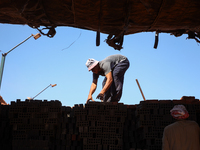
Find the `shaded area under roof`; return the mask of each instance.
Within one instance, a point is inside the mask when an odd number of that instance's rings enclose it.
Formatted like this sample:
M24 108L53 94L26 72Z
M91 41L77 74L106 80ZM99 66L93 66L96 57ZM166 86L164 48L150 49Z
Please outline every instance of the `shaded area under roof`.
M25 0L0 0L0 23L17 24L25 25L26 24L33 28L37 28L41 33L49 37L53 37L56 32L55 28L59 26L66 26L73 27L95 31L97 32L97 46L100 44L99 39L100 33L108 34L107 42L109 46L111 46L118 50L122 49L123 39L124 35L132 34L142 32L151 32L156 31L157 37L159 32L170 33L176 36L180 36L183 34L188 34L188 38L192 38L199 42L200 14L199 7L200 9L200 1L196 0L185 1L175 0L156 0L158 1L150 0L84 0ZM158 37L155 39L155 48L158 41ZM44 32L46 28L48 32Z

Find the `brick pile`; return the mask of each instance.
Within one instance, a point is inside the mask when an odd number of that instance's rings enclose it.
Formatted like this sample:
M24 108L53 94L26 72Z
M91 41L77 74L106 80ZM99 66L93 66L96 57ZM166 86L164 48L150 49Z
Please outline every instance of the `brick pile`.
M55 148L61 144L57 143L57 127L60 121L61 117L61 103L58 101L40 101L42 100L36 101L31 101L27 100L24 102L17 100L17 102L11 102L9 113L10 124L12 127L12 150L52 150L57 149Z
M168 125L175 122L175 121L170 114L170 110L174 107L172 106L182 104L186 107L190 115L188 119L191 120L197 121L199 124L200 122L196 119L200 117L197 117L200 111L200 107L199 109L200 104L199 100L194 98L195 97L183 97L183 99L181 100L163 100L157 101L159 100L153 100L141 101L137 108L136 109L136 136L137 140L136 141L137 148L143 149L154 150L161 150L162 144L162 139L164 128Z
M59 125L58 132L59 130L58 134L60 134L60 142L59 142L61 146L55 150L81 150L83 145L82 142L79 137L79 132L77 127L76 126L76 119L74 115L74 109L73 109L70 107L63 106L62 109L61 123Z
M12 130L9 120L9 106L7 105L1 105L0 103L0 150L11 150L12 148L12 139L11 135L12 137L11 130Z
M176 121L171 117L170 112L174 105L179 104L185 105L190 115L189 119L196 121L200 126L200 104L199 100L192 97L183 97L182 100L150 100L142 101L136 105L125 105L121 103L116 104L110 103L90 102L89 104L77 104L72 107L62 106L60 101L35 100L31 101L27 100L23 101L19 100L11 102L11 105L0 105L0 149L3 150L78 150L161 150L163 131L166 126Z
M76 125L79 129L80 137L83 141L83 150L122 150L123 148L123 131L125 119L127 115L127 107L122 104L113 105L112 103L103 103L93 102L95 103L90 103L85 105L85 108L81 107L74 107L74 114L76 118L77 122Z
M136 132L136 117L135 113L137 106L138 105L126 105L127 107L127 116L125 120L123 134L123 146L124 150L135 150L136 146L136 139L137 141Z
M166 104L164 101L164 103L160 103L160 102L156 100L154 100L150 101L140 102L136 110L136 135L137 139L136 144L138 148L152 150L159 150L161 149L162 141L162 134L165 126L166 126L172 123L173 121L172 117L171 117L169 112L170 110L173 106L171 102Z

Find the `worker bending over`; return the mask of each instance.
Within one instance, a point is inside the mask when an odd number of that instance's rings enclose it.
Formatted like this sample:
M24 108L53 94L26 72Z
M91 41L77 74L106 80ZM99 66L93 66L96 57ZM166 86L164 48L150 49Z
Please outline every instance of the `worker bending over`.
M97 87L97 84L99 76L100 75L105 77L102 84L103 87L101 91L96 98L101 100L103 102L116 102L120 101L121 95L122 97L122 92L124 79L124 75L126 71L129 67L129 61L125 56L118 54L114 55L112 55L107 57L103 60L102 61L98 61L94 59L88 59L86 63L88 70L93 72L93 80L89 93L86 103L90 100L94 101L92 97L92 95L95 91Z

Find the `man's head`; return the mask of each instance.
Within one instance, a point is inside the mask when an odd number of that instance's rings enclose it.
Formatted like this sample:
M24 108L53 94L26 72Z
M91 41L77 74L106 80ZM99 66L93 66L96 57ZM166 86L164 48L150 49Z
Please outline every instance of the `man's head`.
M170 110L172 117L178 120L183 120L188 118L189 116L188 112L184 105L176 105L173 107L174 108Z
M91 71L96 65L97 67L97 65L99 61L96 60L92 58L90 59L88 59L86 63L86 65L88 69L88 71Z

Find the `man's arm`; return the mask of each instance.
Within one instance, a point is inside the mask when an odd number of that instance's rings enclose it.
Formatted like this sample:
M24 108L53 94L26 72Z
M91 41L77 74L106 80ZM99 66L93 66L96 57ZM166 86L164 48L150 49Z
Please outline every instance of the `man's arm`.
M87 104L89 100L90 100L94 101L92 97L92 95L95 91L97 86L97 83L98 79L93 79L93 81L91 85L88 97L86 102Z
M103 88L99 94L98 93L97 99L103 100L103 96L105 93L110 87L113 81L112 72L109 72L106 76L107 79L105 84Z
M0 95L0 104L3 105L8 105L3 99Z

